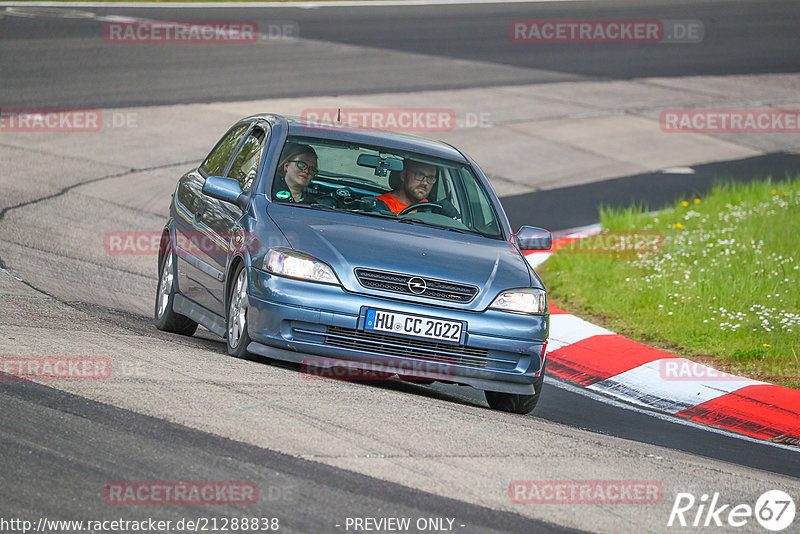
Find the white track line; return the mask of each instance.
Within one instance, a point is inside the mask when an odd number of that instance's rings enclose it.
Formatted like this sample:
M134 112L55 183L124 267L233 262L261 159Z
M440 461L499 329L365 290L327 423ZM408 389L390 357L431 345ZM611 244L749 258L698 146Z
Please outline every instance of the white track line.
M333 7L395 7L441 5L469 5L492 4L548 3L563 2L584 2L593 0L344 0L342 1L311 1L289 2L142 2L58 2L51 1L35 2L14 1L10 2L0 2L0 7L9 6L48 7L96 7L107 8L132 7L163 8L171 9L178 8L246 8L259 7L282 8L298 8L309 9Z

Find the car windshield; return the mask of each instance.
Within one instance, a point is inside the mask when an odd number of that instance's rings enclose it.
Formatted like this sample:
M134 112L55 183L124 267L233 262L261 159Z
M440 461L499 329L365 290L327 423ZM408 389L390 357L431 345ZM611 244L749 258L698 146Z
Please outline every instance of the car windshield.
M391 149L309 137L288 137L273 182L271 197L275 202L295 205L299 208L341 211L358 216L371 216L392 219L402 222L440 228L451 231L477 234L496 239L503 239L502 233L495 209L482 184L468 164Z

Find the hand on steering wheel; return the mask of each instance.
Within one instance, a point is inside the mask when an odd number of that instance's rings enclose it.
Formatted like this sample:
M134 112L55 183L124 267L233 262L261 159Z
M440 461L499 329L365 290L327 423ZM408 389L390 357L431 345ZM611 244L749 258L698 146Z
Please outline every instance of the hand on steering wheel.
M398 215L401 216L407 214L412 211L423 208L438 209L442 209L442 205L437 203L431 202L419 202L408 206L401 211Z

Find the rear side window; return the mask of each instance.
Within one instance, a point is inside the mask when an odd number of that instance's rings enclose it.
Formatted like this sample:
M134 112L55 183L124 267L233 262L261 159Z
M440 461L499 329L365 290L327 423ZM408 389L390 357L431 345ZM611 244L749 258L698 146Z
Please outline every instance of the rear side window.
M248 136L234 160L228 173L227 177L238 181L243 191L248 191L251 187L257 174L259 164L265 143L266 134L262 128L255 128Z
M223 176L227 164L245 133L250 125L243 125L234 128L223 138L207 157L200 169L208 175L215 176Z

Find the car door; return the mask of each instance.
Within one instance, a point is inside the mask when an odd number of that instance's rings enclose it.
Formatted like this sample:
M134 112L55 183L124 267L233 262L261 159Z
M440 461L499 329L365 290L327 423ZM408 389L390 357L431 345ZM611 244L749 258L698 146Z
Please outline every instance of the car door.
M175 214L173 218L176 232L176 240L178 275L178 286L181 293L195 302L212 311L214 299L208 292L208 288L222 284L223 271L208 262L209 253L213 254L217 244L203 218L214 213L209 211L211 198L202 193L202 187L208 175L224 176L235 153L251 127L250 123L240 123L235 126L222 138L197 170L189 172L180 179L175 196Z
M215 313L225 317L224 298L224 286L222 276L227 266L227 261L233 241L236 238L245 239L242 222L245 212L238 206L206 195L204 199L205 209L202 218L196 221L197 229L210 238L209 245L200 251L200 260L210 267L215 275L202 278L206 281L201 304ZM254 125L249 131L234 155L227 171L223 176L237 180L244 193L250 191L255 181L266 142L268 129L261 125Z

